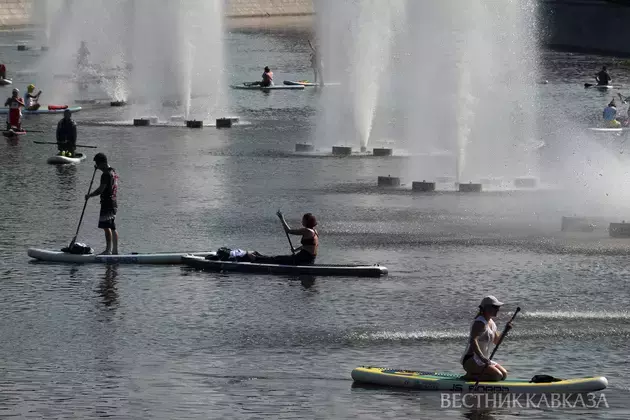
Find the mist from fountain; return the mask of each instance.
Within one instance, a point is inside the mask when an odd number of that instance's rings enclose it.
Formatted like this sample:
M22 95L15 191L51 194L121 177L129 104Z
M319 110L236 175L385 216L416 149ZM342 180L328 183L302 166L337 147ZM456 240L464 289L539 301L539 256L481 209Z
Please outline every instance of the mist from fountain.
M454 159L450 172L442 167L439 173L422 173L423 177L432 178L450 175L463 182L477 182L484 178L498 178L538 174L537 158L531 147L536 137L536 77L538 70L538 45L536 35L536 0L490 3L482 0L426 2L408 0L405 51L402 68L403 95L405 122L404 138L403 142L412 153L424 153L436 150L450 150Z
M99 89L111 100L126 101L132 104L128 116L153 115L168 118L179 113L204 119L224 109L222 90L224 86L223 15L223 0L163 0L157 8L154 0L47 0L44 5L38 4L39 12L33 16L33 21L41 20L46 8L47 22L39 22L45 28L60 28L56 30L50 29L50 50L40 58L36 83L46 88L46 96L69 103L83 94L92 94ZM82 40L89 50L89 65L78 66L77 53ZM70 83L59 83L59 79L70 80Z
M325 87L320 100L321 109L314 142L317 146L344 145L366 147L370 138L382 82L381 78L386 74L390 63L391 48L396 27L404 12L404 0L394 0L386 2L378 0L319 0L314 3L316 18L318 51L323 61L324 81L340 82L339 86L332 88Z

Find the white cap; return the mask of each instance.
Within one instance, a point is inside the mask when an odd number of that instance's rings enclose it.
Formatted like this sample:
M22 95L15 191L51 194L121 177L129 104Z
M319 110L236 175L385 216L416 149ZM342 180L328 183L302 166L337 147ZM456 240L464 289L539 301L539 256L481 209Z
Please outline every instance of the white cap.
M503 305L504 303L499 301L495 296L491 295L490 295L483 298L480 304L480 307L494 306L499 307Z

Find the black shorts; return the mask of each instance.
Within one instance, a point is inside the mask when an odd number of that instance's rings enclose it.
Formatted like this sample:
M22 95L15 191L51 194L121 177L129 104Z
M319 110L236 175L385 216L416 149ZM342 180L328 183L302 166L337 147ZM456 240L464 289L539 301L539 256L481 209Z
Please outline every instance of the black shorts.
M98 228L116 230L115 219L116 209L105 209L101 208L99 219Z

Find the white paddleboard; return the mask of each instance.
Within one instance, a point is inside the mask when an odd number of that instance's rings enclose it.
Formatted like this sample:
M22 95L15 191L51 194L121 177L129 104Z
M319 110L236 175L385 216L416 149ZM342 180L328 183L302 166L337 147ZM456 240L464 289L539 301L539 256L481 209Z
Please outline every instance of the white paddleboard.
M12 80L8 79L1 79L0 77L0 86L12 85Z
M80 162L86 158L85 154L79 153L75 153L74 157L70 157L58 155L52 156L47 159L47 164L75 164Z
M630 127L610 128L599 128L596 127L592 128L587 128L591 131L598 132L619 133L627 131L630 131Z
M289 81L285 80L283 83L288 86L295 86L316 87L321 86L321 83L316 83L305 81ZM341 84L338 82L326 82L325 81L324 86L338 86Z
M178 264L182 263L182 257L187 255L204 256L216 254L213 252L206 252L190 253L186 252L164 253L138 253L115 255L77 254L72 254L59 251L38 249L36 248L29 248L27 252L28 256L37 260L49 262L66 263L89 263L112 264Z

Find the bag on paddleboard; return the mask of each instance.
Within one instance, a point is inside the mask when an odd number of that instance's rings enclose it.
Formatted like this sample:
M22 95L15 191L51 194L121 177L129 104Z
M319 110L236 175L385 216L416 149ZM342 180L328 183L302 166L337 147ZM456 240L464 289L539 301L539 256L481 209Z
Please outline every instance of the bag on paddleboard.
M556 378L552 376L548 375L536 375L528 382L533 383L542 383L559 382L564 380L562 379Z
M93 253L93 249L87 245L82 243L78 243L74 242L70 247L66 247L62 249L62 252L73 254L83 255L87 254L91 254Z

